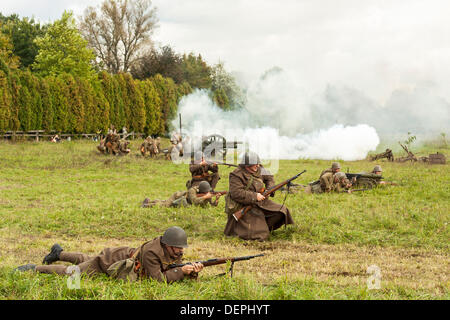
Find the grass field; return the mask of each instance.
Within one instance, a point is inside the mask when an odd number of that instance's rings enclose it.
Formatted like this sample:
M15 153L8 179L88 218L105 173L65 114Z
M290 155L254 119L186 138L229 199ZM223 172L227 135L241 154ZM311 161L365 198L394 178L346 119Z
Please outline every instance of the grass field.
M266 242L252 242L223 236L225 223L224 200L215 208L139 208L144 198L167 199L173 192L184 189L189 176L188 165L176 165L163 159L151 160L136 156L140 141L132 141L132 154L125 157L108 157L97 153L94 142L72 141L59 144L23 142L14 144L0 142L0 299L279 299L449 299L450 271L448 222L450 215L450 165L406 164L381 162L386 180L397 182L398 186L387 186L360 193L311 195L301 193L288 195L285 202L297 224L276 230ZM67 288L65 277L31 273L11 273L14 267L27 263L39 264L56 241L67 251L82 252L93 255L110 246L136 246L161 234L173 224L184 228L188 234L190 247L186 251L184 260L203 260L215 257L237 256L264 253L264 257L235 264L234 278L215 276L227 270L225 265L206 268L197 281L185 281L169 285L148 280L130 284L102 276L82 277L80 290ZM274 176L278 182L306 169L307 173L294 182L305 183L315 180L331 161L298 160L280 162L280 171ZM381 270L381 289L368 290L367 282L371 275L366 272L370 265L377 265ZM374 163L366 161L341 162L344 171L356 172L372 170ZM221 179L216 190L227 190L230 168L221 167ZM430 145L419 150L424 154L439 151L450 157L449 148ZM286 195L278 192L274 201L282 203Z

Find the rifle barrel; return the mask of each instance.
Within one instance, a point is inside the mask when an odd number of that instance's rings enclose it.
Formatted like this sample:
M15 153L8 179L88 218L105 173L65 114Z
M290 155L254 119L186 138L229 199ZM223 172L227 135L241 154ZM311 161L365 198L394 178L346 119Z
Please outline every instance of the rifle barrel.
M216 163L218 165L225 165L229 167L238 167L238 165L232 164L227 163L223 162L209 161L208 159L207 163L211 164Z
M280 189L284 186L288 184L299 177L301 175L307 171L305 169L304 171L289 179L288 179L281 183L275 186L270 189L266 190L263 195L266 196L267 196L276 191Z
M227 258L215 259L211 259L203 261L199 261L196 263L200 263L204 265L205 267L210 266L221 264L223 264L229 261L232 262L248 260L258 257L264 256L264 254L259 254L257 255L249 256L237 257ZM182 267L186 265L193 264L190 262L182 264L172 264L168 266L169 269L178 267Z

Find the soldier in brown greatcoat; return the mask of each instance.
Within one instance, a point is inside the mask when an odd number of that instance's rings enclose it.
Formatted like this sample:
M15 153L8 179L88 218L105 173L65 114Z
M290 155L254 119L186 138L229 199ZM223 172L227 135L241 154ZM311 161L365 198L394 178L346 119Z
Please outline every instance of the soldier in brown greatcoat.
M229 192L226 198L226 212L228 215L228 220L224 231L225 235L232 236L237 236L246 240L257 240L262 241L268 239L271 231L275 230L286 224L295 224L287 207L276 203L266 198L262 195L263 189L272 187L275 183L272 175L262 166L258 155L252 152L247 152L244 156L239 167L229 174ZM232 214L250 204L253 208L249 211L237 222Z
M207 181L211 186L213 190L215 189L217 184L220 179L219 170L218 165L214 163L207 163L204 157L203 152L200 151L195 153L194 158L189 168L192 175L192 180L188 181L187 186L188 188L193 186L197 186L203 181Z
M140 278L152 278L159 281L163 281L172 282L181 280L185 278L196 278L198 274L203 268L202 263L194 263L180 267L168 269L169 264L180 264L181 262L184 249L188 247L187 242L187 236L184 230L178 227L172 227L166 230L162 237L158 237L142 245L139 253L136 258L140 266L136 271ZM108 268L116 262L132 257L134 252L139 248L122 247L116 248L106 248L98 256L90 257L81 253L67 253L56 243L52 248L51 252L44 258L43 264L50 264L57 261L64 261L69 262L78 266L81 272L90 275L97 273L107 273ZM32 264L28 264L17 268L16 270L21 271L31 270L42 273L66 275L68 266L60 265L47 265L37 266Z

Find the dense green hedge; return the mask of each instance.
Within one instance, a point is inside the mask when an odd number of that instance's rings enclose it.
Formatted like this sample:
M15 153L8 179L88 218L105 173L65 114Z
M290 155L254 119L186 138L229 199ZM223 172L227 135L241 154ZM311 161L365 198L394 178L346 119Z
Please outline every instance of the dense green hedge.
M111 75L105 72L100 73L98 79L92 81L66 74L55 77L39 77L29 71L9 70L5 63L0 60L0 132L14 131L44 130L48 132L55 131L69 133L94 133L98 131L106 132L111 124L119 129L124 126L130 131L141 132L154 135L162 135L170 129L170 121L176 116L178 103L181 97L190 93L193 89L186 83L177 86L171 78L165 78L159 75L143 80L136 80L129 74L123 74Z

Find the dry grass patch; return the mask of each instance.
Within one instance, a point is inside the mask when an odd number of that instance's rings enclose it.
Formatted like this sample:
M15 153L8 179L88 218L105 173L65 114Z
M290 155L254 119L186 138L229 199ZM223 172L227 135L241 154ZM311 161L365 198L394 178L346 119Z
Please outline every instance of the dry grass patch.
M290 281L313 278L317 281L332 283L339 286L364 286L368 280L367 268L371 265L376 265L382 270L382 287L398 286L410 289L419 289L444 295L449 289L449 279L450 261L448 252L435 249L428 250L412 248L408 249L391 247L364 247L352 245L320 245L301 243L273 242L263 243L248 242L232 243L228 241L202 241L190 239L190 246L185 253L185 261L195 261L234 256L243 256L264 253L264 257L236 263L234 267L235 274L251 278L265 285L272 285L286 276ZM7 235L7 230L1 230L0 245L3 249L0 254L0 259L6 265L18 265L28 263L40 263L54 243L60 243L66 251L79 252L94 256L106 247L138 246L147 240L99 238L88 237L78 238L45 236ZM207 277L228 271L226 265L206 268L202 276Z

